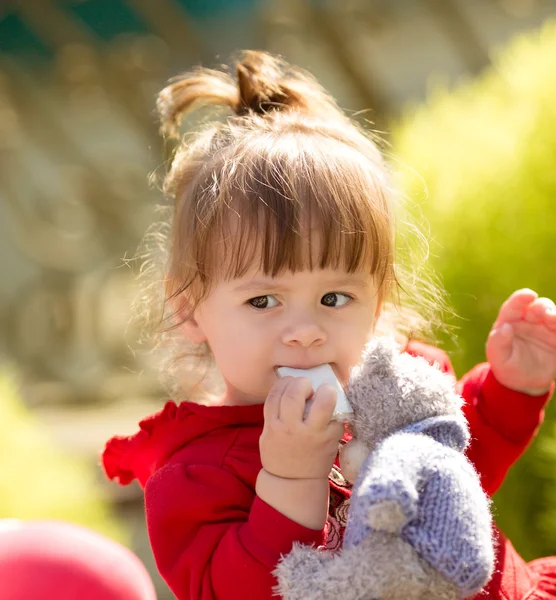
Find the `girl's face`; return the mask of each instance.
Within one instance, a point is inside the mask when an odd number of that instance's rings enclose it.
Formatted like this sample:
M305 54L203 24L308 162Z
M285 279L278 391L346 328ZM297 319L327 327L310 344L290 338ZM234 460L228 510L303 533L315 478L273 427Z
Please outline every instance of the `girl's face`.
M232 405L262 403L276 380L276 367L310 368L329 362L342 382L346 383L351 368L359 362L364 345L373 334L380 307L376 285L371 276L332 269L281 273L273 279L253 270L241 278L221 282L215 286L210 294L198 307L190 320L183 324L182 329L191 340L197 343L206 341L211 349L220 372L226 384L224 403Z

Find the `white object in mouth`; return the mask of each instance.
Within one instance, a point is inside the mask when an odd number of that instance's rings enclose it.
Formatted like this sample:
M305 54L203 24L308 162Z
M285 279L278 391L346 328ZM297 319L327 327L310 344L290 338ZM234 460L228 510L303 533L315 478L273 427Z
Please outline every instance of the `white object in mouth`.
M353 414L353 410L347 398L342 385L337 378L330 364L324 364L308 369L301 369L286 367L278 367L276 370L280 377L292 376L293 377L305 377L311 382L314 392L324 383L331 385L336 390L337 396L336 406L334 410L332 419L342 421L351 420ZM309 400L306 407L305 417L310 409L311 400Z

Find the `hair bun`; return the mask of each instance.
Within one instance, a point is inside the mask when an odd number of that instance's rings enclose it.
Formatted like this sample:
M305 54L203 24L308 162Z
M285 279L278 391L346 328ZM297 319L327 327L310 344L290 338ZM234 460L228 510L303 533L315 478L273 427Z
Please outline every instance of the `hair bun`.
M287 76L285 63L278 58L259 51L246 51L241 61L237 63L236 68L239 92L239 101L236 113L240 116L252 111L257 114L264 114L272 110L280 109L287 105L298 104L300 99L294 95L293 90L289 89L285 81Z
M327 94L312 75L290 65L280 57L261 51L250 50L243 53L240 61L236 64L237 80L239 99L235 111L238 116L253 114L265 115L273 111L296 110L309 116L320 116L328 119L343 117L332 97Z

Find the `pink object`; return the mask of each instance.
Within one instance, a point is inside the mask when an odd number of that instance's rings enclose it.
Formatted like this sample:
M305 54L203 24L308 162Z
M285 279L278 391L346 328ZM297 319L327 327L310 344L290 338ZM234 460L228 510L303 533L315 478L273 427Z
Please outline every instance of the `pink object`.
M11 600L143 600L157 600L154 588L146 569L137 557L128 549L113 541L83 527L68 523L55 521L23 521L11 520L0 520L0 597Z

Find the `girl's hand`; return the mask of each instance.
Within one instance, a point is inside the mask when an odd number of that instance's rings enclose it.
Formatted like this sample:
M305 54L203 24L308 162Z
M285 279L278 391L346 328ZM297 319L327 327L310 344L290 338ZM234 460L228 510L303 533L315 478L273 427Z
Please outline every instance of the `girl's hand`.
M285 377L278 380L269 393L264 406L265 423L260 439L260 450L263 469L274 476L289 479L308 479L327 478L338 452L339 442L344 432L343 424L332 419L336 401L336 392L332 387L325 384L319 387L314 396L308 415L304 420L306 402L313 393L310 381L302 377Z
M547 298L539 298L536 293L528 289L522 289L513 293L502 306L487 340L486 354L494 375L500 383L511 389L532 395L542 395L548 391L553 380L556 376L556 308L554 302Z

